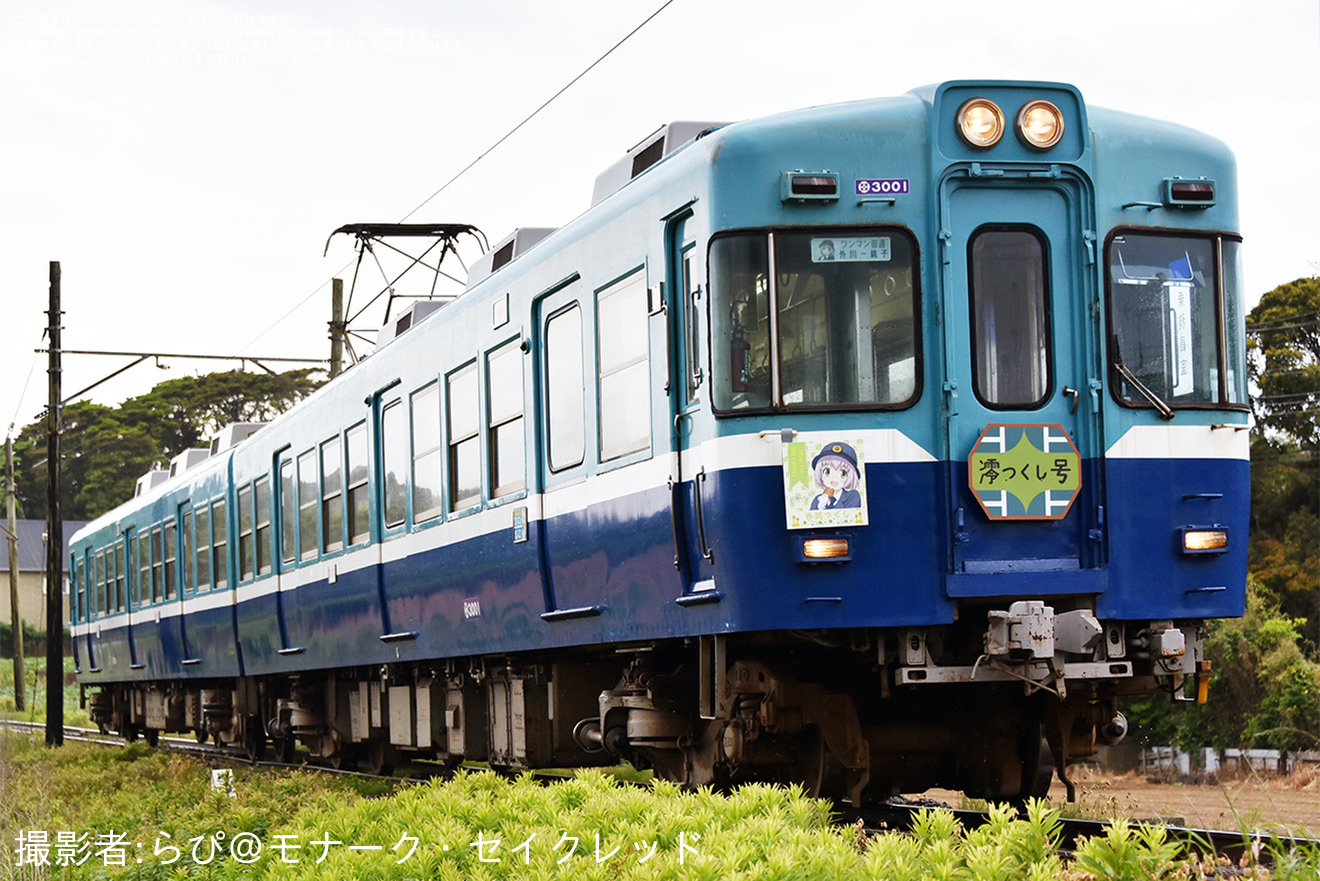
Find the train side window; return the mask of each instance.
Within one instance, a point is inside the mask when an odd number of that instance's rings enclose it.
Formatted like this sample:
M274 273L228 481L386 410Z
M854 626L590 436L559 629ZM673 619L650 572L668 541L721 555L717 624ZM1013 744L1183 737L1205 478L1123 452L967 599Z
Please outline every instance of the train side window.
M644 270L598 292L596 329L599 372L598 380L600 421L599 453L602 462L650 447L650 434L648 305Z
M79 568L77 575L73 582L77 587L75 604L75 610L78 616L76 620L82 622L87 620L86 591L86 586L88 575L88 567L85 561Z
M170 519L164 526L162 530L162 558L161 562L163 589L163 600L174 600L177 596L177 542L176 525L174 521Z
M381 424L383 520L386 527L396 527L404 523L406 515L407 496L408 442L408 427L407 412L400 399L391 402L382 410Z
M346 440L348 474L347 501L348 532L350 544L356 544L370 539L368 479L369 465L366 424L360 423L347 431Z
M182 572L181 586L186 596L195 593L195 558L194 519L192 510L188 510L183 513L181 527L181 545L180 556Z
M155 604L164 600L164 593L163 534L161 526L156 526L151 531L150 543L151 547L151 592L152 600Z
M413 522L417 523L434 518L444 510L442 479L444 455L441 438L439 382L432 382L412 395L412 488Z
M1051 392L1051 337L1048 316L1048 283L1045 245L1037 231L1024 229L987 229L974 232L968 246L969 252L973 366L976 396L991 409L1035 408L1042 405Z
M582 464L585 457L585 397L581 308L576 304L551 316L546 323L545 334L547 379L546 402L549 429L548 446L550 469L557 471Z
M136 590L139 605L150 605L152 601L151 590L150 545L150 537L149 530L144 529L137 534L136 550L137 570L137 581Z
M525 489L525 434L523 412L524 400L522 352L519 340L513 340L489 353L487 357L488 435L489 474L492 497L499 497Z
M212 577L211 522L210 508L206 504L196 508L197 560L197 592L202 593L210 590Z
M253 546L254 514L251 485L245 485L239 489L237 496L238 514L238 544L239 582L246 582L255 576Z
M284 566L291 566L297 559L297 542L296 526L298 518L298 509L296 499L296 486L294 480L294 459L285 457L280 460L278 473L279 489L279 501L281 561Z
M481 495L480 427L477 366L474 362L449 375L447 382L447 415L449 442L450 510L457 511L479 503Z
M318 541L318 513L319 497L316 470L316 455L314 450L308 450L297 457L298 505L298 534L299 560L306 561L315 559L317 555Z
M104 615L106 611L104 584L105 578L105 564L104 551L97 553L94 559L93 583L95 592L94 602L98 615Z
M340 438L337 436L324 442L321 446L321 478L322 482L321 517L323 532L322 550L327 553L343 549L343 506L342 451Z
M216 590L228 588L228 574L227 537L228 533L226 511L226 502L222 499L215 501L212 505L213 552L214 572L214 586Z
M256 480L254 486L255 518L255 541L256 575L269 574L272 570L272 502L268 477L264 476Z
M113 549L113 567L115 575L116 589L116 609L121 612L127 610L128 606L126 588L126 569L128 557L127 539L115 542Z
M682 263L682 279L684 303L685 339L685 369L686 401L689 406L698 400L700 387L704 379L700 356L702 337L701 319L703 314L701 288L697 283L693 273L692 247L688 247L683 254Z

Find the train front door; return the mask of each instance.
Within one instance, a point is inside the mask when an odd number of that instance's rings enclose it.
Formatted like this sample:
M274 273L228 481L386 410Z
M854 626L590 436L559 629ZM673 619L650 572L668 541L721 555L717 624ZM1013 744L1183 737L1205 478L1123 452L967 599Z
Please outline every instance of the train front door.
M1093 272L1096 246L1087 183L1057 169L988 169L972 165L950 175L942 184L943 380L946 456L948 463L949 568L948 593L952 596L1003 596L1102 591L1104 507L1099 395L1101 372Z

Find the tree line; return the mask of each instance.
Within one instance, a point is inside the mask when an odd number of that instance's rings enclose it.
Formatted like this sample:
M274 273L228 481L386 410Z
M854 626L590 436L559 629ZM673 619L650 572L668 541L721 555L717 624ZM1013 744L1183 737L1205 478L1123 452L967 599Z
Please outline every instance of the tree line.
M267 422L324 382L316 369L299 369L276 375L250 373L237 370L182 377L161 382L150 391L113 407L82 400L63 407L61 504L63 519L70 521L91 520L132 497L137 478L154 468L162 467L182 451L205 446L211 436L232 422ZM47 512L47 422L41 418L23 428L14 442L15 470L20 517L44 520Z

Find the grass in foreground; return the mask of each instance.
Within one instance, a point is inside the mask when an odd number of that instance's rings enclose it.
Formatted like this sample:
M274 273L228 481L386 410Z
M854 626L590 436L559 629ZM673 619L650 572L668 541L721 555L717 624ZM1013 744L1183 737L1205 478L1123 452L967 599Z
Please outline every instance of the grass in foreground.
M1020 820L1007 808L996 809L988 826L968 833L946 811L925 812L911 835L870 836L858 829L830 825L829 806L792 789L749 785L728 796L655 782L646 788L629 786L598 770L584 771L571 781L544 787L527 777L510 782L490 773L462 772L452 780L421 783L366 781L312 773L274 773L235 769L235 797L210 791L210 768L198 761L138 746L111 750L78 743L49 751L34 738L0 733L0 877L23 879L363 879L640 879L927 879L995 881L999 879L1204 878L1197 864L1178 860L1160 832L1126 826L1079 849L1077 862L1066 864L1057 849L1058 813L1036 802ZM1320 854L1310 854L1273 878L1320 878ZM60 844L81 866L59 866ZM49 867L31 865L44 840Z

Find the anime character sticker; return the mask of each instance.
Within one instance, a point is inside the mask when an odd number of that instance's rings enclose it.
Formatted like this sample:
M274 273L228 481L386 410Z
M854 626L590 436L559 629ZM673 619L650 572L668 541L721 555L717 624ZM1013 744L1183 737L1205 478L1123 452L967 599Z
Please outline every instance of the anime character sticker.
M865 484L865 473L861 439L826 436L818 441L810 438L784 444L784 471L787 524L790 529L866 525L868 521Z

